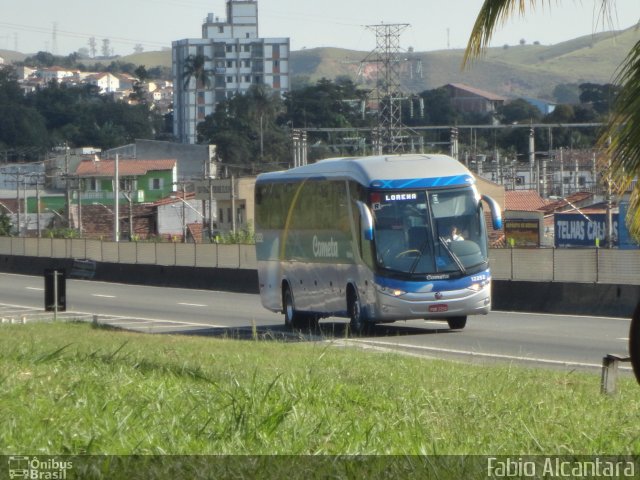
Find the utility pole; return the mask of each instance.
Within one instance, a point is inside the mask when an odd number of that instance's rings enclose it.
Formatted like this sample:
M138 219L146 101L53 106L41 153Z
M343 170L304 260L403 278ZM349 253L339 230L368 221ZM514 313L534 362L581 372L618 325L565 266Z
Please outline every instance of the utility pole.
M187 243L187 235L186 212L186 185L183 181L182 186L182 231L183 237L182 241L183 243Z
M113 242L119 242L120 233L119 232L119 156L117 153L115 157L114 172L114 189L113 187L114 195L114 213L113 236Z
M65 179L66 201L66 207L67 227L71 228L72 223L71 206L71 192L69 174L69 149L68 144L65 143Z
M232 231L235 236L236 230L236 209L235 196L236 198L235 189L235 177L233 174L231 177L231 192L232 214Z
M36 200L37 222L37 237L41 239L41 224L40 217L41 213L40 198L40 190L39 185L40 187L39 175L34 178L36 179L35 183L36 189Z

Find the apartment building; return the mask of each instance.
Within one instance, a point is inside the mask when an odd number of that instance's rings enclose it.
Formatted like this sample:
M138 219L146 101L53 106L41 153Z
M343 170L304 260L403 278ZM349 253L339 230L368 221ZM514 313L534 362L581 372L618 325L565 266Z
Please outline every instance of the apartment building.
M279 94L289 91L289 66L290 38L260 38L258 31L258 2L254 0L228 0L226 4L226 19L221 19L212 13L208 14L202 26L202 39L186 39L174 41L172 45L172 53L174 85L174 134L181 143L197 143L197 125L204 120L206 116L214 112L217 104L235 95L246 93L252 85L264 85ZM196 82L196 78L187 74L190 60L199 56L203 58L208 82Z

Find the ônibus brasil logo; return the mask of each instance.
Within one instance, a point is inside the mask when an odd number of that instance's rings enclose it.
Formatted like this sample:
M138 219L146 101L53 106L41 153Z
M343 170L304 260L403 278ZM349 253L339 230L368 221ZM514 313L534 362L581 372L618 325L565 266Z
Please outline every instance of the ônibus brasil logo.
M22 479L45 480L65 480L67 477L67 471L73 468L73 462L69 461L61 461L54 458L49 458L45 460L38 459L37 457L19 456L10 456L8 460L9 476L11 480L15 478Z

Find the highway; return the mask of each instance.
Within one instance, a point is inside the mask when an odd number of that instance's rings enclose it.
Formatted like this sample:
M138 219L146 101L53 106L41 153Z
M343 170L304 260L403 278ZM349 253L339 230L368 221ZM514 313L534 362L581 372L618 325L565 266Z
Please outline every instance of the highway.
M606 353L627 353L630 319L605 317L577 316L494 311L487 315L470 317L466 329L450 332L445 323L416 320L376 326L372 333L347 340L350 345L377 349L383 351L400 351L413 354L485 363L498 361L558 368L599 370ZM346 319L332 318L322 320L320 331L304 334L288 332L284 326L283 316L263 309L258 295L213 291L152 287L66 279L67 311L58 315L64 318L84 318L91 321L96 314L99 322L123 328L152 333L173 333L203 335L225 335L232 338L247 338L255 327L262 338L278 338L290 341L332 341L343 345L346 337ZM24 317L28 322L51 318L52 313L44 314L44 277L0 273L0 316L5 322L18 321Z

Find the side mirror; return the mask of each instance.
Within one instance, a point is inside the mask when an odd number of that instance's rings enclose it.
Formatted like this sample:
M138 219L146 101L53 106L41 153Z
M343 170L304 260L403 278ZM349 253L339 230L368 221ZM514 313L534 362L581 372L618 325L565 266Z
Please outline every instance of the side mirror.
M490 197L486 195L482 195L481 197L483 201L485 201L489 206L491 211L493 228L495 230L501 229L503 225L501 212L500 207L496 201Z
M373 240L373 217L370 210L366 204L360 201L357 201L357 205L359 210L361 221L361 232L364 238L369 241Z

